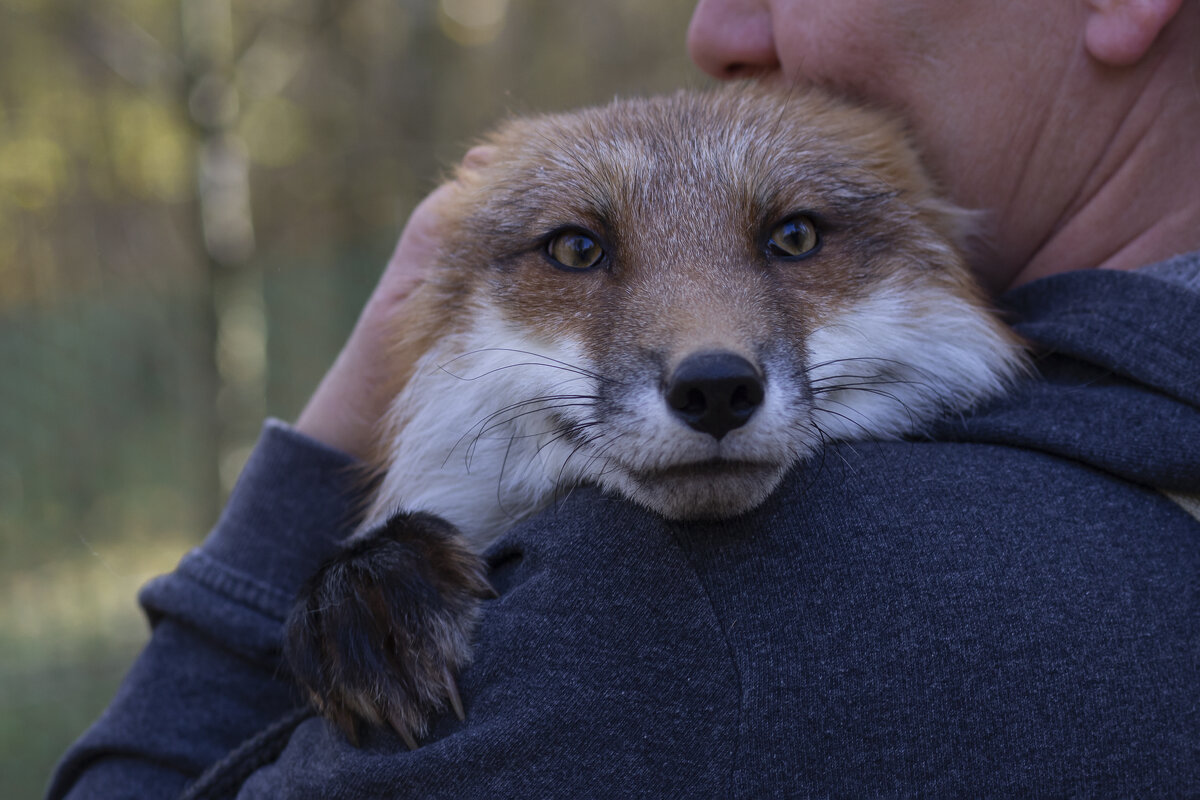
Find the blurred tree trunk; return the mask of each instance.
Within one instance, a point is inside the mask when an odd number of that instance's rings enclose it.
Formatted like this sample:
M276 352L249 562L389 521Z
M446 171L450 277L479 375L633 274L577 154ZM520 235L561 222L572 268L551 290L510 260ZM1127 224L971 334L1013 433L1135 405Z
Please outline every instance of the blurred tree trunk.
M233 16L230 0L180 0L180 14L187 108L196 130L197 213L207 266L202 293L204 306L201 312L208 352L195 409L205 430L205 455L210 465L206 490L211 520L227 495L255 439L265 411L265 371L266 333L262 279L250 262L256 247L250 200L249 159L235 128L239 115Z

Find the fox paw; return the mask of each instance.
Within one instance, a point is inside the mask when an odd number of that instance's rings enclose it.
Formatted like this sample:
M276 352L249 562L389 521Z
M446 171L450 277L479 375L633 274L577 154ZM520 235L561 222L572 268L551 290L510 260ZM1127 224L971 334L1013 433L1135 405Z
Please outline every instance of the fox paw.
M357 744L360 725L391 726L411 749L426 732L429 717L449 704L461 720L464 715L454 676L470 660L470 640L479 612L480 600L496 596L486 579L484 562L466 547L455 527L429 513L397 514L382 527L352 542L307 582L287 622L283 649L296 679L307 692L317 709Z

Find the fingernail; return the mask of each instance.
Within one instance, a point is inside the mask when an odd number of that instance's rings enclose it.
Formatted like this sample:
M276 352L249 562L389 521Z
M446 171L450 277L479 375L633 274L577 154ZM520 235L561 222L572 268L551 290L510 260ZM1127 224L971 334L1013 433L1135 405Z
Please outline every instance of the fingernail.
M469 169L477 169L487 166L494 158L498 150L497 147L490 145L480 145L470 149L464 156L462 160L462 167Z

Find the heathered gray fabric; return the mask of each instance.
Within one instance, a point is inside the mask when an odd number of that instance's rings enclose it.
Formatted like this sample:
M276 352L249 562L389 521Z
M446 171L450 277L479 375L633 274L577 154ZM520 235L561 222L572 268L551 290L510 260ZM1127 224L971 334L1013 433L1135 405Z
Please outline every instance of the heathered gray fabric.
M1188 253L1142 268L1138 272L1181 285L1191 290L1200 292L1200 253Z

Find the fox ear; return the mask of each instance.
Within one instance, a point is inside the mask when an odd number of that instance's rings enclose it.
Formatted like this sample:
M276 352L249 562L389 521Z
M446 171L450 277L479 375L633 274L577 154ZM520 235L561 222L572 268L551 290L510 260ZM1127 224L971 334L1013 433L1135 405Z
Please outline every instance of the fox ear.
M1100 63L1115 67L1126 67L1134 65L1142 59L1162 30L1178 11L1183 0L1088 0L1088 13L1084 35L1084 43L1089 54Z

